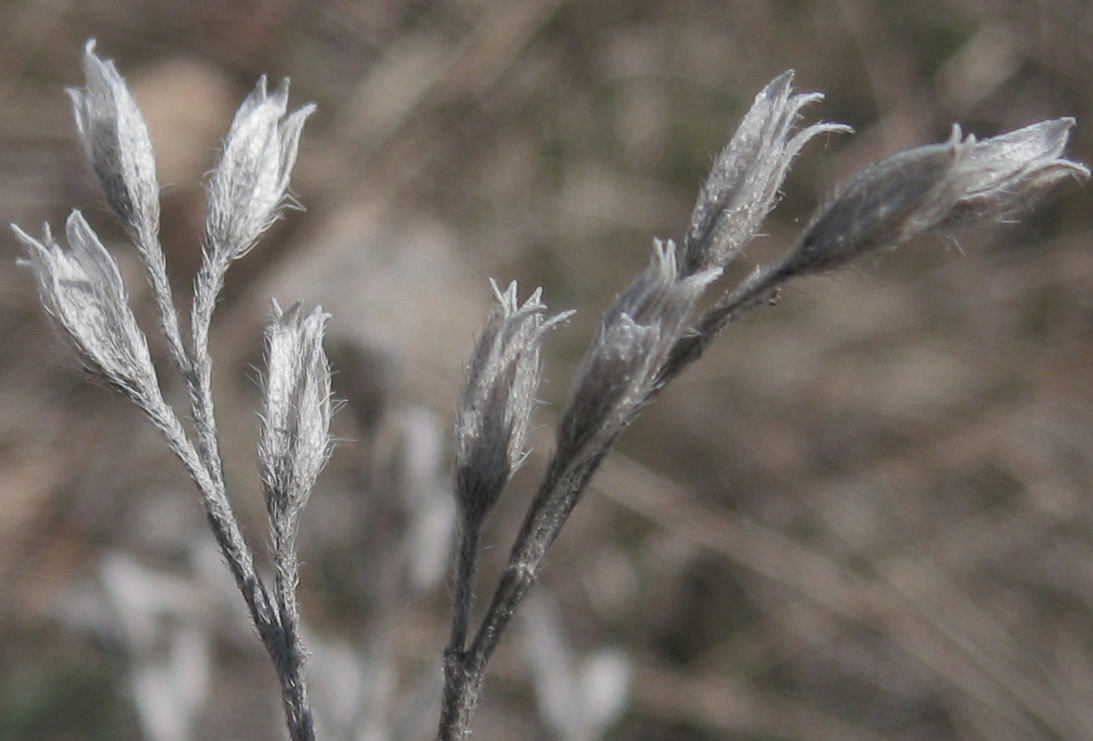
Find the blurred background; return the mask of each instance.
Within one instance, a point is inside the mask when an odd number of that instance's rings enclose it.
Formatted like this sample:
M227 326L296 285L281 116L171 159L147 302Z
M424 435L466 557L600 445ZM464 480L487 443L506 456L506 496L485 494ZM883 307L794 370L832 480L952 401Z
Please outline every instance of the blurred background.
M292 77L292 105L319 103L306 128L292 187L299 203L232 272L213 331L216 392L234 502L256 551L267 541L253 457L262 327L270 301L320 303L333 314L328 345L337 373L339 447L304 516L302 602L314 656L309 666L321 725L329 739L428 739L436 716L437 655L446 638L451 502L447 499L448 431L464 365L490 301L488 278L542 287L550 309L579 311L550 341L534 453L492 519L481 588L490 588L550 445L553 418L600 313L645 263L653 236L679 238L707 167L764 83L792 67L800 89L827 93L806 116L851 124L858 133L811 142L789 176L782 203L738 268L775 260L833 185L867 163L904 148L945 139L953 122L983 137L1056 116L1077 116L1070 156L1093 161L1093 5L1083 0L362 0L156 0L9 0L0 6L0 220L34 231L80 207L116 254L150 336L155 324L137 260L109 215L81 156L63 87L81 85L80 53L87 38L125 74L153 130L164 200L163 239L181 303L199 259L204 180L236 107L261 74ZM479 739L1093 739L1093 258L1089 190L1069 183L1023 223L917 242L834 275L799 282L736 325L627 432L555 545L539 596L499 651L475 725ZM283 734L274 678L215 552L194 490L151 426L120 397L90 380L45 319L11 236L0 277L0 739L267 739ZM174 401L185 401L164 363L164 385Z

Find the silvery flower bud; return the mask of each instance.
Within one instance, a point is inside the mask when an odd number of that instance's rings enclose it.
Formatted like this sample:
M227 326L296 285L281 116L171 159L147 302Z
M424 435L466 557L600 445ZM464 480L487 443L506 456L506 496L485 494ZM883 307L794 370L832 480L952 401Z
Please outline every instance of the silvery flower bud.
M558 448L570 453L605 446L628 424L647 401L654 390L657 375L671 348L681 335L695 305L707 286L720 275L720 268L712 268L680 279L675 244L657 240L647 269L621 293L605 315L597 335L589 347L574 381L573 391L559 426Z
M1000 221L1023 213L1037 204L1057 182L1071 177L1081 179L1089 177L1089 167L1062 157L1075 123L1073 118L1066 117L1041 122L1004 134L979 141L973 136L968 136L964 143L966 151L952 176L960 183L960 197L952 211L938 226L942 229L955 229L983 221Z
M512 473L521 465L526 455L526 441L540 378L542 341L546 332L570 316L572 311L548 319L544 315L546 307L541 301L541 290L535 291L521 306L517 302L517 284L513 281L503 293L492 283L496 300L474 350L457 411L455 434L455 476L457 497L465 515L477 520L492 508Z
M112 61L101 61L94 53L95 43L92 39L85 47L83 64L86 80L86 88L66 90L72 102L79 138L87 158L101 185L110 206L130 231L139 235L138 245L154 243L159 221L159 194L153 148L145 121L133 97Z
M288 93L287 79L272 95L267 93L266 80L263 76L237 111L224 145L222 154L209 182L209 208L206 226L207 243L217 262L226 263L243 255L278 216L285 201L292 168L295 163L303 124L316 108L312 103L286 116Z
M310 314L303 315L298 302L284 311L274 303L275 314L266 332L267 357L268 361L265 382L265 395L259 433L259 464L271 520L280 524L285 517L290 524L295 522L329 456L332 442L329 430L332 409L329 366L322 344L325 326L330 315L317 306Z
M948 142L909 149L865 168L844 185L828 203L820 208L779 270L785 276L836 268L855 258L931 231L961 228L1014 215L1035 205L1058 181L1069 176L1087 178L1090 172L1084 165L1062 158L1073 119L1057 119L977 142L974 136L964 137L956 125Z
M792 161L808 141L819 134L851 132L850 128L842 124L818 123L795 132L795 124L801 110L807 105L823 98L821 93L792 94L793 71L787 71L777 77L760 92L729 143L718 156L699 194L684 243L684 256L680 267L686 276L711 267L723 267L749 242L757 235L762 222L776 204L779 190Z
M40 240L13 226L16 235L26 248L27 258L23 262L31 267L37 280L39 294L44 306L67 336L77 347L91 369L135 400L147 399L158 393L156 376L145 336L139 327L127 301L127 296L117 264L79 212L74 210L66 222L66 234L70 249L65 250L55 242L47 225Z

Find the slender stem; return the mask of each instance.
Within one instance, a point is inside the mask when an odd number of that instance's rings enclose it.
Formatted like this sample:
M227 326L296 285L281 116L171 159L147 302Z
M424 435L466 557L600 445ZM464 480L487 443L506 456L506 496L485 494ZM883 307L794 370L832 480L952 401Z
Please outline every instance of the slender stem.
M455 581L454 588L452 626L448 647L448 651L461 652L465 647L473 601L473 592L482 532L482 522L465 516L460 535L460 542L456 557Z
M251 552L246 544L221 484L211 473L189 439L180 421L172 408L158 395L154 398L146 398L141 406L164 436L171 450L175 452L198 488L214 536L240 591L257 626L268 625L276 620L269 594L256 573Z
M547 551L557 537L598 468L621 432L621 428L606 438L599 449L563 459L555 457L550 464L539 491L519 531L506 567L469 650L484 667L489 660L518 605L522 601L541 572Z
M617 436L607 439L600 450L560 459L557 449L515 541L507 564L481 623L469 647L454 643L455 630L453 620L453 642L444 653L445 683L438 739L442 741L461 741L470 735L470 725L485 676L485 670L517 608L536 581L548 550Z
M304 668L307 656L300 634L300 622L297 592L299 569L295 541L296 523L271 523L273 532L273 549L275 565L275 595L277 603L279 632L267 646L281 685L286 723L293 741L314 741L314 724L310 708Z
M235 571L234 557L241 558L253 580L236 580L251 610L252 618L278 676L288 731L292 741L314 741L314 723L303 670L306 654L301 636L295 590L298 579L298 568L293 544L277 541L288 537L274 530L275 592L272 596L253 570L253 556L238 530L237 521L227 498L222 456L220 452L212 389L212 361L209 349L209 333L212 315L228 264L217 257L224 251L208 250L196 280L191 318L192 343L189 360L189 372L184 374L189 388L198 451L213 485L212 509L207 501L206 507L219 541L218 525L211 513L214 508L230 526L230 531L238 534L230 552L220 543L230 567Z
M314 726L303 670L306 654L300 634L295 588L298 578L298 567L294 556L287 562L279 560L276 564L275 595L271 595L254 570L252 553L244 540L226 493L215 423L210 385L211 362L206 351L203 356L195 354L194 374L189 377L192 407L198 439L198 451L193 456L200 459L209 487L202 494L212 529L247 604L259 635L274 666L280 682L287 727L292 741L314 741ZM275 559L284 548L275 546Z
M243 537L231 504L227 497L223 463L219 448L212 390L212 361L209 349L209 330L216 294L222 284L223 273L219 271L220 280L207 281L208 256L202 266L195 289L191 320L192 338L187 371L184 375L189 391L198 452L210 480L210 488L203 498L215 534L233 574L240 568L236 580L249 606L257 628L272 656L271 633L279 621L270 596L254 570L252 552ZM257 612L247 592L260 588L263 595L263 610Z
M215 251L206 249L206 255L195 282L194 299L191 314L191 329L190 372L185 374L190 393L192 411L198 440L198 447L212 474L223 485L223 462L220 454L212 391L212 359L209 351L211 319L217 296L223 286L224 275L227 265L219 264Z
M469 654L465 650L472 606L475 576L482 529L482 519L465 514L462 521L456 558L452 621L449 642L443 653L445 679L439 733L439 737L448 741L466 738L469 734L469 725L481 684L481 674L468 665Z
M146 273L160 316L160 326L167 343L170 354L177 368L185 375L190 374L190 359L182 339L181 326L167 274L162 248L155 233L145 233L145 229L139 229L133 236L144 262Z

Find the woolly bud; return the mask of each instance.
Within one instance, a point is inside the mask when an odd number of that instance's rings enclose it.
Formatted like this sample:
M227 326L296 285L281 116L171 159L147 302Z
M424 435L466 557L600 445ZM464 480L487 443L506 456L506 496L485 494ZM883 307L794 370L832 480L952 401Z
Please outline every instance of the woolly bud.
M762 222L776 204L779 190L792 161L807 142L818 134L851 132L851 128L841 124L819 123L795 132L795 124L802 108L823 98L821 93L792 94L793 71L787 71L776 78L760 92L729 143L718 156L696 202L684 244L683 274L688 275L713 267L724 266L757 234Z
M86 87L82 89L68 89L80 141L86 156L101 185L110 206L130 231L140 236L138 244L153 242L158 229L159 215L158 188L153 148L147 127L135 100L112 61L103 61L94 54L95 44L93 39L86 44L83 59Z
M1076 120L1068 117L1040 122L1005 134L979 141L972 135L964 141L965 151L952 176L962 184L960 198L952 211L939 226L943 229L958 228L982 221L1000 221L1025 212L1040 201L1057 182L1070 177L1084 179L1090 176L1089 167L1062 157Z
M548 319L544 315L546 307L541 301L541 290L537 290L521 305L517 304L517 283L512 282L504 293L491 281L496 300L474 350L457 411L455 437L455 477L457 497L466 516L477 521L493 507L510 476L523 463L528 430L540 379L542 341L545 333L573 314L569 311Z
M224 145L222 154L209 182L209 203L205 239L216 263L225 264L243 255L278 216L285 201L292 168L295 163L303 124L316 108L310 104L286 116L289 85L286 79L272 95L267 93L266 78L262 77L236 113Z
M680 336L696 302L710 282L719 276L720 268L712 268L684 278L679 278L675 243L658 241L648 267L617 299L605 315L597 336L591 344L577 373L573 391L559 428L558 449L570 453L587 448L598 449L608 444L628 424L647 401L654 389L656 376L671 347Z
M274 316L266 331L267 363L264 404L259 433L259 463L271 524L292 532L313 487L330 454L331 438L329 431L331 412L330 370L322 345L325 326L329 316L319 306L305 316L297 302L283 312L274 301Z
M79 212L74 210L66 222L66 234L70 249L66 251L55 242L47 225L40 240L35 239L13 225L13 230L26 249L27 259L22 261L34 271L43 305L82 354L87 364L106 381L137 401L147 399L158 393L156 376L146 340L127 302L127 296L117 264Z
M826 205L820 208L779 270L784 275L807 273L838 267L859 256L934 230L961 228L1014 215L1036 204L1059 180L1069 176L1084 178L1090 174L1084 165L1062 158L1073 119L1056 119L978 142L974 136L963 137L957 125L947 143L914 148L880 161L856 174Z

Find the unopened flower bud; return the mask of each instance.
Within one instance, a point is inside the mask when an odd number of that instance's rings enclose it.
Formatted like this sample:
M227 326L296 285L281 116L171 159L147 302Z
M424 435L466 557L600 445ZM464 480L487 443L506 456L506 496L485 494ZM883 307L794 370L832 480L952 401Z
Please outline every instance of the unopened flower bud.
M1039 123L1010 133L980 141L973 136L964 137L956 125L949 142L910 149L865 168L844 185L828 203L820 208L783 264L776 269L785 276L836 268L858 257L932 231L956 229L1005 218L1030 208L1057 182L1069 176L1087 178L1090 172L1085 166L1062 157L1074 120L1059 119Z
M1057 182L1069 178L1086 179L1090 174L1089 167L1062 157L1076 120L1068 117L1040 122L1005 134L979 141L970 135L965 141L966 151L952 176L960 182L961 194L957 204L938 227L942 229L955 229L983 221L1001 221L1021 214L1037 204Z
M330 454L331 438L329 430L331 413L330 371L322 343L328 315L319 306L309 314L303 315L298 302L284 311L274 303L275 314L266 332L268 363L265 382L265 396L259 434L259 464L271 520L280 525L284 517L288 523L294 524Z
M23 262L31 267L37 280L40 298L61 329L76 346L91 369L135 400L147 399L158 393L156 375L145 337L128 305L127 296L117 264L79 212L75 210L66 221L66 234L70 249L66 250L56 244L47 225L40 240L13 226L16 235L26 248L27 259Z
M699 194L684 243L684 255L680 267L685 276L713 267L723 267L757 235L763 221L776 204L779 191L793 160L808 141L821 133L844 133L852 130L843 124L818 123L797 131L795 125L800 112L806 106L823 98L821 93L792 93L793 71L787 71L777 77L760 92L729 143L718 156Z
M607 311L597 335L589 347L574 382L573 391L559 426L558 448L567 451L594 450L608 444L637 414L653 393L660 368L672 347L682 334L697 301L708 285L720 275L720 268L711 268L683 278L679 276L676 244L657 240L651 260L645 271L626 288Z
M92 39L85 47L83 64L86 80L86 88L67 90L72 102L75 121L82 147L111 207L129 230L139 236L138 245L154 243L159 221L159 195L153 149L147 126L134 98L113 63L99 59L94 53L95 43Z
M273 94L268 94L264 76L237 111L224 145L223 152L209 183L209 209L206 227L206 240L216 262L227 263L243 255L278 216L285 201L292 169L295 163L303 124L316 108L312 103L286 116L289 84L286 79Z
M493 282L496 300L474 350L457 412L455 436L455 475L457 496L466 516L477 520L492 508L512 473L521 465L526 455L526 441L540 378L542 340L547 332L570 316L570 311L547 319L540 289L536 291L520 306L517 302L517 286L514 281L503 294Z

